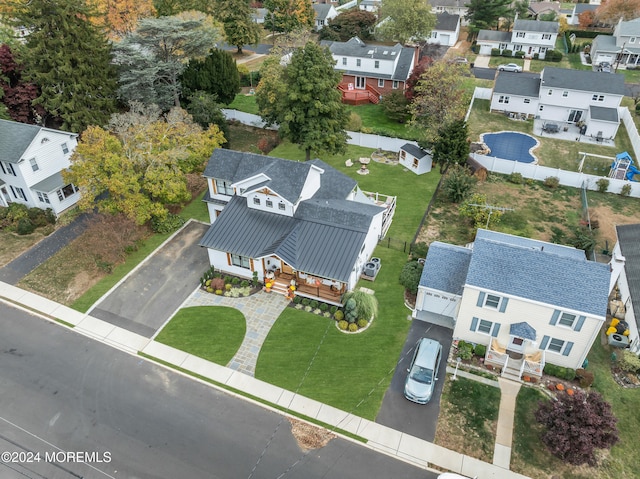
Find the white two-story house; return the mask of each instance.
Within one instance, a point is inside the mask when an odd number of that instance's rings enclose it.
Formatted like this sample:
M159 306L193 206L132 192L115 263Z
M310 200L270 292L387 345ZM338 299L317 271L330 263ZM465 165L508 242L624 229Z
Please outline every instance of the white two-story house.
M75 204L79 198L78 189L72 184L65 184L61 172L70 166L70 157L77 144L77 134L12 121L0 120L0 206L7 206L12 202L22 203L30 207L49 208L57 215Z
M306 162L299 162L223 149L215 149L203 173L208 183L208 193L205 199L209 210L211 225L199 243L208 249L210 264L218 270L250 279L255 272L260 281L271 276L284 292L293 279L297 287L296 294L339 304L342 294L355 286L379 239L385 235L395 211L395 198L381 195L369 195L360 190L355 181L318 159Z
M581 367L606 318L611 273L608 265L587 260L584 251L570 247L479 229L474 242L468 247L435 242L430 245L419 286L414 317L423 321L447 324L454 329L453 338L487 346L485 364L501 369L504 375L520 378L524 375L540 378L546 362L574 369Z
M550 122L569 123L584 125L582 134L599 138L607 139L615 137L620 123L618 108L625 94L624 75L599 72L546 67L540 74L499 72L496 79L491 100L491 110L533 116Z
M624 21L620 20L614 29L613 35L598 35L594 40L590 51L591 55L592 63L598 65L603 62L608 62L616 65L616 68L631 66L637 67L640 62L640 18L629 21Z
M537 57L544 60L547 51L554 49L559 29L559 22L515 19L512 32L506 32L490 30L480 30L477 39L477 43L479 46L479 53L483 55L490 55L493 49L497 49L501 53L505 50L511 50L514 56L519 51L523 52L525 57L530 58Z
M353 37L348 42L322 41L320 45L328 47L336 63L334 68L342 73L343 79L339 87L343 93L343 101L354 103L378 103L382 96L395 90L404 91L408 79L418 59L418 49L397 44L392 46L372 44L367 44L358 37Z

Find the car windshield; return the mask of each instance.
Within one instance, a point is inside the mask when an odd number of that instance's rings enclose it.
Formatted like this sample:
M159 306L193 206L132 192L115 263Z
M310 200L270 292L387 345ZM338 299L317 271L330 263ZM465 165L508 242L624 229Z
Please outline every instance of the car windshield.
M422 383L427 384L431 384L433 379L433 370L426 368L424 368L418 365L414 364L409 375L412 380Z

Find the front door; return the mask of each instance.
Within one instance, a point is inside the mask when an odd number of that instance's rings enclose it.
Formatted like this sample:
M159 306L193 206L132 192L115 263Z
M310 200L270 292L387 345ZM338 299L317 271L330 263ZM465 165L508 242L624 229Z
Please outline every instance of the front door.
M355 78L356 82L356 85L355 85L357 89L365 89L366 87L366 78L364 77L357 77Z
M0 189L2 196L0 203L5 203L5 206L8 206L9 203L11 203L11 199L5 186L2 186Z
M514 336L510 336L510 341L508 346L507 349L516 352L522 353L524 350L524 339L520 337Z
M569 122L576 122L580 121L582 114L582 110L571 110L568 119Z

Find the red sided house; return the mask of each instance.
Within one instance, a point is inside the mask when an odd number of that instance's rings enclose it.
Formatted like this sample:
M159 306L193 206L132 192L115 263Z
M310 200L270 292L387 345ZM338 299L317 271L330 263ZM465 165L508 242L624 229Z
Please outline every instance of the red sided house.
M381 97L395 90L403 91L407 81L418 59L418 49L397 44L393 46L377 45L368 45L356 36L346 42L322 41L321 45L328 47L336 63L334 68L342 72L343 78L339 87L343 94L343 102L350 104L379 103Z

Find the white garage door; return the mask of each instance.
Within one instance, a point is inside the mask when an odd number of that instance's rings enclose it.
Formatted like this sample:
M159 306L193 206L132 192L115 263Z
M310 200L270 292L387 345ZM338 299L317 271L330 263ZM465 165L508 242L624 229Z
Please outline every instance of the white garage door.
M440 41L441 45L446 45L448 46L450 42L450 35L448 34L441 34L440 37Z
M455 313L460 299L460 297L453 295L440 293L435 291L425 290L420 290L418 294L418 300L421 300L421 304L416 305L417 309L418 309L441 315L454 317Z
M612 63L613 61L613 56L611 55L607 55L599 54L597 55L595 63L598 64L602 62L607 62Z

